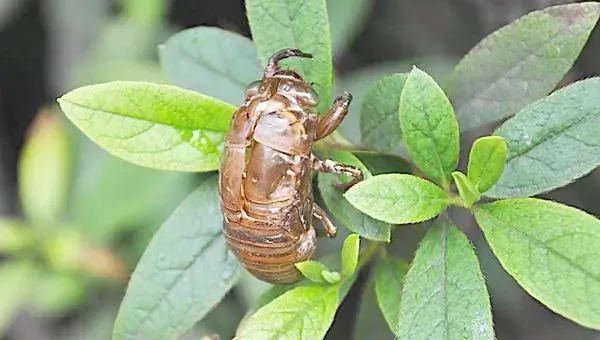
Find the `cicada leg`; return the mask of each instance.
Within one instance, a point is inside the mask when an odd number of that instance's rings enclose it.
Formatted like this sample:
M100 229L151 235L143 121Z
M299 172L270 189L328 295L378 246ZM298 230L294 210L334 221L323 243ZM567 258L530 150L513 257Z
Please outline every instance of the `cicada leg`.
M344 119L348 112L349 106L352 100L352 95L346 92L345 94L335 99L334 103L324 116L319 119L317 127L316 138L318 140L323 138L327 136L337 129Z
M336 235L337 229L333 223L331 219L325 211L325 210L320 207L316 204L313 204L313 217L319 220L327 235L327 236L332 237Z
M328 160L322 161L317 158L313 154L312 159L312 168L316 171L330 173L340 175L340 174L352 177L351 181L347 183L339 183L337 186L340 190L345 191L355 184L363 180L364 177L362 171L358 168L354 166L339 163L332 160Z

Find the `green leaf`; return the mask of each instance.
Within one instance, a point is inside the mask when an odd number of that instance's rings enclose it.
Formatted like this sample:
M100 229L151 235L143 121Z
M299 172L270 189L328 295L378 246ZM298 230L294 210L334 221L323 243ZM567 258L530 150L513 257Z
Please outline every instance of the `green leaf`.
M341 281L342 278L339 272L333 271L327 271L327 270L322 272L322 276L325 281L331 284L335 284Z
M394 334L398 334L399 330L399 323L401 295L405 276L409 268L409 264L398 258L388 256L376 267L375 276L375 291L378 305L390 329Z
M315 83L315 88L320 97L319 111L324 111L331 105L332 89L332 49L327 10L325 0L246 0L247 15L253 38L263 63L276 51L287 48L296 48L313 55L314 59L292 58L285 62L293 69L297 70L304 76L306 81Z
M337 130L349 141L355 145L359 145L364 144L361 134L361 111L365 96L368 90L384 77L404 70L405 64L401 62L387 62L368 66L346 74L336 74L335 88L336 92L346 91L352 94L353 98L352 104L349 108L349 112Z
M467 237L454 225L448 220L440 219L431 228L421 242L405 281L401 299L399 328L396 336L401 339L441 339L446 340L461 339L495 340L489 298L477 258Z
M71 158L70 149L70 142L65 128L62 121L52 112L42 111L37 117L30 130L19 160L19 190L22 207L26 216L32 221L34 226L45 228L51 227L58 219L63 212L69 186Z
M327 0L327 9L329 17L333 50L336 56L341 55L348 46L357 35L360 29L364 24L370 12L371 3L367 0Z
M467 130L513 115L526 105L547 95L559 82L571 67L585 44L600 15L599 4L595 2L561 5L530 13L489 35L473 48L461 61L456 68L453 79L447 87L459 119L461 130Z
M163 170L194 171L208 171L218 169L223 140L235 107L210 97L191 91L172 86L140 82L121 81L82 87L67 93L58 100L62 109L72 122L90 138L112 154L139 165Z
M396 224L416 223L430 219L443 212L449 203L449 198L443 190L434 184L424 179L415 176L403 174L383 174L361 182L350 188L344 195L353 206L364 213L376 219L386 222Z
M353 153L369 170L372 175L376 175L390 173L411 173L411 167L410 163L401 157L393 155L384 154L368 151L354 151Z
M0 300L0 335L3 335L12 322L15 315L18 310L27 300L31 291L36 288L33 286L36 272L32 264L28 262L3 262L0 266Z
M215 27L197 27L182 31L176 34L159 47L159 52L162 68L176 85L197 91L232 104L241 103L244 97L244 90L247 84L261 78L264 66L260 63L255 45L248 39L240 35Z
M274 339L281 340L309 340L322 339L333 321L338 304L339 285L318 285L314 286L304 286L295 288L285 293L260 309L247 320L236 336L235 340L247 340L251 339L264 340Z
M358 261L360 244L360 240L359 235L355 234L350 234L345 240L343 244L341 256L341 263L342 268L341 273L343 277L347 277L355 272L357 267Z
M323 279L322 273L329 270L325 265L317 261L310 260L302 262L295 264L296 268L301 272L303 276L314 282L321 283L325 282L324 277Z
M467 208L469 208L476 202L480 199L481 195L473 183L462 173L458 171L452 172L452 176L459 192L460 196Z
M469 156L467 175L469 179L480 193L486 192L498 181L504 170L507 152L507 144L504 138L496 136L487 136L478 139L474 142Z
M407 73L398 73L381 79L368 90L362 103L360 115L360 123L362 140L365 144L378 151L393 151L399 148L401 144L401 138L400 119L398 114L400 99L404 85L408 77Z
M426 174L436 182L444 187L448 187L448 178L457 165L459 152L459 136L458 125L451 104L443 91L429 75L415 67L414 67L407 79L403 88L399 106L400 118L400 124L404 139L410 155L415 164Z
M258 298L253 307L254 311L258 310L280 296L292 289L296 287L299 283L294 284L289 284L273 285L270 289L265 292Z
M600 125L600 78L591 78L571 85L525 108L502 126L494 133L505 138L508 144L508 152L506 168L500 179L486 196L499 197L532 196L563 186L588 173L600 165L600 135L597 130Z
M343 196L343 192L334 186L340 182L341 177L332 174L322 173L318 173L318 186L322 197L328 209L339 223L351 231L367 239L390 242L390 225L376 220L362 213L352 206ZM370 173L360 161L355 156L348 152L330 152L327 157L342 163L359 167L363 172L366 178L370 178Z
M167 339L176 338L205 316L233 286L241 269L239 263L228 249L222 233L222 224L218 201L216 176L212 176L195 191L188 196L154 236L134 271L116 321L112 339L150 338L155 339Z
M33 229L23 221L17 220L16 219L0 218L0 253L11 254L22 250L27 247L35 244L35 234Z
M457 62L454 58L437 54L436 55L421 57L409 60L400 60L380 62L368 66L342 75L336 75L336 91L339 92L345 90L352 94L354 98L348 114L338 129L344 137L354 144L359 145L363 143L361 139L360 114L362 104L367 91L383 78L390 75L401 72L409 72L414 64L423 69L425 69L441 83L445 83L444 81L452 71ZM401 149L396 151L406 151Z
M290 290L301 285L304 285L306 281L304 280L293 284L289 284L273 285L267 290L258 297L250 307L246 310L246 314L239 323L237 329L240 330L242 329L247 321L256 311L269 303L278 297ZM237 284L243 283L243 278L244 274L242 272L242 280Z
M600 264L598 260L600 253L600 220L577 209L549 201L526 198L499 201L481 206L475 216L492 250L504 268L527 292L554 311L586 327L600 329Z

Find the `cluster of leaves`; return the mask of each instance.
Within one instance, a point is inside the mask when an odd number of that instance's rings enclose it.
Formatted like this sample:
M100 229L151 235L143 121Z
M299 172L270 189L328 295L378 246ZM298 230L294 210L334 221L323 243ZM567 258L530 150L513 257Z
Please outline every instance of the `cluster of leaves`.
M379 254L391 237L392 225L421 222L438 216L421 243L411 264L390 254L377 263L374 287L380 308L394 334L401 339L439 338L494 339L494 333L488 295L476 256L466 236L443 212L452 205L471 210L500 263L529 293L551 309L587 327L600 329L600 268L594 257L600 248L600 221L584 212L556 203L527 197L561 187L590 172L600 164L600 139L594 128L600 121L600 80L593 78L575 83L547 97L578 56L600 14L599 3L582 3L554 7L531 13L485 38L459 63L445 91L427 73L415 68L407 74L393 74L376 82L361 101L361 129L364 144L376 152L333 151L322 145L321 154L365 169L367 179L350 189L344 196L331 188L332 175L318 174L319 188L327 207L343 226L370 242L358 256L358 236L350 235L343 247L340 273L315 260L297 265L308 279L295 286L272 287L259 301L238 329L237 339L318 339L324 336L347 289L353 284L356 270ZM315 82L325 108L332 99L332 44L325 0L247 0L246 7L254 41L216 28L199 27L176 34L159 48L163 69L179 87L138 82L115 82L78 88L58 100L68 118L98 144L113 154L141 166L185 172L206 172L216 170L231 115L240 101L244 85L259 78L265 61L276 50L291 47L314 53L314 60L289 60L289 66L300 71L310 82ZM222 234L215 175L210 176L185 200L154 236L134 273L115 324L113 339L176 338L210 311L235 283L242 267L228 251ZM478 139L472 147L466 174L456 170L459 153L459 132L512 116L491 136ZM422 177L401 173L412 169L399 157L386 155L403 144ZM479 202L483 197L504 199L490 203Z

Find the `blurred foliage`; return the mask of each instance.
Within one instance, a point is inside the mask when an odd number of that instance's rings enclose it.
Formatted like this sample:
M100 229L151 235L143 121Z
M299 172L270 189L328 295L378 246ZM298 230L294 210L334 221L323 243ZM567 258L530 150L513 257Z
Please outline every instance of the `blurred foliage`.
M0 217L0 253L9 257L1 263L0 338L20 309L26 308L41 316L69 315L74 308L88 308L93 296L122 292L130 269L137 260L155 229L192 187L195 180L192 175L160 172L135 166L109 155L86 138L77 130L56 114L54 106L41 109L29 132L19 163L19 181L21 204L25 219L6 218ZM156 54L156 45L167 35L166 18L167 2L150 1L125 1L122 13L110 19L77 68L66 88L110 80L142 80L164 82ZM73 330L65 331L65 337L78 338L77 332L87 333L97 327L97 339L106 339L100 330L111 332L118 300L114 300L109 304L73 323ZM2 1L0 15L11 2Z

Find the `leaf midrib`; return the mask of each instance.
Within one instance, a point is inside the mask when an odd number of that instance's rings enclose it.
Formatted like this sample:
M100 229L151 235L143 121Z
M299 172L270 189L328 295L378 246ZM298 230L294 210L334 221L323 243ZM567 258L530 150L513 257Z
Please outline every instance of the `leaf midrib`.
M214 235L210 235L211 239L201 247L197 253L193 255L193 260L191 261L183 267L181 269L174 279L172 283L166 287L160 295L160 296L148 311L144 317L137 323L138 326L133 330L125 331L123 335L132 335L135 330L139 330L143 329L145 325L153 314L157 307L163 303L166 297L177 284L180 280L183 275L198 261L200 257L207 249L211 247L214 242L222 235L222 231L218 231L220 232ZM119 320L118 315L116 320Z
M224 133L226 131L212 128L204 127L197 127L178 125L166 122L160 121L155 121L134 116L128 115L118 112L107 110L103 108L96 108L88 106L73 102L64 98L57 99L68 104L83 110L86 110L104 113L104 114L122 117L150 123L155 124L161 125L174 128L180 130L202 130L220 133Z
M447 338L449 333L448 328L448 308L446 287L447 273L447 231L448 225L445 223L443 223L441 229L441 253L442 269L440 281L441 281L441 293L443 301L444 311L444 317L443 321L444 325L444 330Z
M309 314L307 312L323 304L315 303L306 303L302 308L298 310L293 310L281 311L277 314L296 314L304 316ZM288 330L288 326L293 324L294 322L298 321L298 318L290 318L289 320L285 321L282 325L281 329ZM338 288L339 282L338 285L334 285L327 287L326 293L323 294L323 297L320 302L324 300L324 296L328 296L337 290L331 288ZM267 338L270 340L277 340L279 334L274 334L273 337ZM304 322L302 316L299 322ZM272 333L270 329L266 329L270 333ZM300 331L302 332L302 328Z
M579 118L563 126L554 133L548 134L538 142L530 145L525 149L521 151L517 154L511 157L507 157L506 163L515 159L525 156L539 147L546 143L562 136L565 136L567 132L573 128L577 128L580 124L587 120L588 117L595 115L599 113L599 111L594 110L590 110ZM506 138L504 135L500 137ZM518 131L523 133L523 130Z
M528 51L526 58L520 58L514 66L510 68L510 70L506 72L498 73L491 78L495 79L487 85L477 91L473 91L461 105L456 109L459 113L457 116L460 117L464 116L467 117L477 114L473 110L473 99L479 99L481 94L489 92L490 89L498 85L499 81L506 79L505 75L510 73L515 69L523 66L523 64L528 63L532 57L539 57L536 52ZM563 33L563 29L569 35L574 35L574 33L569 29L562 27L553 35L547 40L538 46L545 46L552 43ZM460 113L465 112L465 107L472 109L469 115ZM493 36L500 35L501 31L493 32ZM457 73L461 66L460 63L457 67ZM468 57L468 54L465 59Z
M560 258L567 263L573 267L579 269L583 273L596 281L600 284L600 277L595 274L590 272L583 267L577 263L566 257L561 253L557 251L553 248L547 245L542 241L534 237L523 231L519 228L503 220L496 218L497 217L483 208L478 211L481 213L487 214L488 218L492 219L501 225L504 225L516 231L527 239L533 241L541 247L551 253Z
M404 120L408 125L409 123L414 130L422 134L426 138L433 144L435 148L434 157L437 164L438 169L440 177L435 179L440 180L444 187L448 181L447 176L448 171L445 169L445 165L440 152L442 150L447 150L451 143L448 143L444 146L440 144L435 136L430 134L426 131L421 130L417 124L413 120L409 119ZM442 122L442 121L446 119L445 115L440 115L439 119L434 127L431 126L428 119L426 119L426 123L428 127L428 131L433 131L437 129ZM428 112L422 109L412 102L407 100L403 100L402 103L408 104L410 106L414 109L422 113L424 117L428 117ZM437 177L436 175L431 177ZM419 157L423 158L422 156Z

